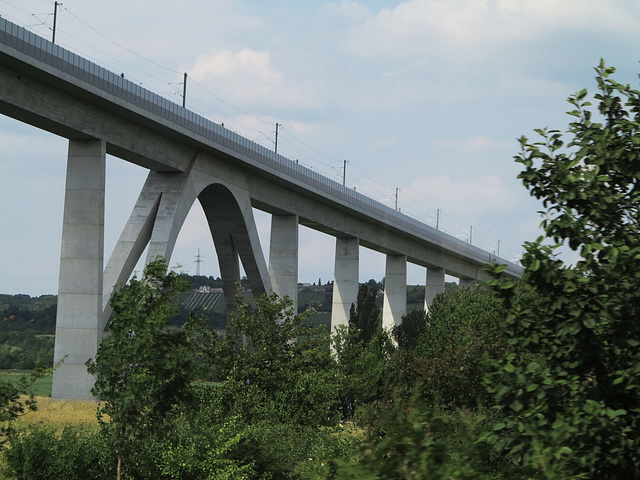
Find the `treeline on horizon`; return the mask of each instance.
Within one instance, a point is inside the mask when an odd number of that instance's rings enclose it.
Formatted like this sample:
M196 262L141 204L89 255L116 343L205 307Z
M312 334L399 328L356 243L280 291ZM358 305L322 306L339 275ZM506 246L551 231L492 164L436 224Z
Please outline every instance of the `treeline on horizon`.
M55 326L56 322L57 295L45 295L34 297L23 294L12 295L0 294L0 370L14 369L25 370L33 369L38 364L48 367L53 364ZM311 317L310 321L329 329L332 294L330 290L325 292L302 291L300 295L298 311L303 312L310 308L323 313ZM220 308L207 310L197 309L193 312L181 307L169 321L170 325L179 326L184 324L190 313L196 313L206 319L213 328L222 330L226 327L227 319L223 301ZM407 302L409 311L422 308L424 300L424 286L407 286ZM180 277L188 281L193 290L204 285L214 288L221 288L221 280L210 277L180 274ZM377 292L383 287L382 281L371 280L365 283L373 290ZM448 282L446 286L447 290L457 288L457 284ZM382 306L382 295L378 294L376 298L377 305Z

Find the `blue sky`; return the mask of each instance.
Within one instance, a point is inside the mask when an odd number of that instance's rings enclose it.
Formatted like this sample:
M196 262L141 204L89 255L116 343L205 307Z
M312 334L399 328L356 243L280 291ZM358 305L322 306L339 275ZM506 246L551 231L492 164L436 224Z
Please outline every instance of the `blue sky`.
M568 121L566 97L583 87L594 90L593 68L601 58L618 69L617 80L637 86L640 55L640 4L623 0L413 0L403 1L185 0L179 3L160 0L94 2L66 0L58 11L56 42L181 104L182 74L188 72L187 107L267 146L273 147L275 123L281 124L278 151L341 182L343 160L348 160L346 184L393 207L397 188L399 209L433 226L439 208L441 229L468 241L493 252L500 240L500 256L516 260L523 242L538 237L539 207L516 177L519 170L512 157L519 152L517 138L543 126L565 129ZM67 141L0 116L0 293L56 294ZM105 259L110 255L147 172L117 158L108 157ZM218 276L217 261L202 213L196 205L182 231L171 263L195 274L197 248L203 256L202 274ZM331 280L334 239L301 228L300 251L300 281ZM49 39L51 35L53 2L48 0L0 0L0 15ZM365 250L361 251L361 280L384 276L384 257ZM256 213L265 252L268 246L268 215ZM410 267L409 283L424 283L424 268Z

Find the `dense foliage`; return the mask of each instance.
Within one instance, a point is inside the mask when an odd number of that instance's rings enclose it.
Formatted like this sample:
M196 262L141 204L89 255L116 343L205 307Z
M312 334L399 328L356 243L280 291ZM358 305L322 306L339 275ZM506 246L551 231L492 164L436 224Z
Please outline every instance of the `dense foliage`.
M568 129L571 138L565 150L560 131L538 130L541 140L533 143L522 137L522 152L516 159L525 167L520 177L536 198L542 199L547 211L543 226L551 245L544 244L542 238L526 244L524 281L539 293L538 302L512 302L513 285L503 281L497 285L511 310L505 324L511 342L539 354L542 362L512 355L506 358L490 383L506 420L495 428L510 433L493 440L515 459L534 470L554 468L599 479L640 478L640 272L640 92L615 82L611 77L615 70L602 64L596 69L599 92L595 96L598 112L591 112L586 89L569 98L575 120ZM579 260L572 267L565 267L555 253L562 244L579 253Z
M147 264L142 279L132 278L126 287L112 295L111 304L113 310L109 325L109 333L99 346L95 360L87 361L87 370L97 378L92 393L103 402L98 412L101 422L105 416L109 419L104 425L109 434L118 457L118 478L122 460L134 450L141 439L159 432L173 413L174 407L188 399L194 371L188 336L185 331L171 331L166 329L168 319L174 314L176 308L172 301L176 296L187 288L187 284L173 272L166 273L166 264L163 259Z
M0 369L15 369L32 370L37 364L48 365L53 365L54 338L56 311L56 296L46 295L39 297L31 297L27 295L0 295Z

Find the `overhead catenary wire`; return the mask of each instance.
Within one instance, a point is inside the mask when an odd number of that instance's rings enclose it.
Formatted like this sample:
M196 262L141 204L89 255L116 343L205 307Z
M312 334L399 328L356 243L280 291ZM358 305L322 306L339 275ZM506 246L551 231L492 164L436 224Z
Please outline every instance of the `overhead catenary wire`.
M70 38L79 43L124 66L131 70L133 70L156 81L162 83L160 84L172 85L172 82L167 82L166 79L162 79L151 74L139 68L96 48L90 45L78 38L69 34L63 29L58 29L58 32L64 36ZM130 74L125 75L131 81L140 85L144 85L148 89L153 90L158 93L157 89L152 87L148 83L141 80ZM110 65L110 64L103 61L103 65L114 71L123 70ZM94 55L83 53L88 58L97 62L98 60Z
M221 102L235 110L240 113L255 120L271 125L272 122L266 120L258 117L243 110L235 106L216 95L192 78L190 77L191 82L199 87L205 92L217 100Z
M48 28L47 23L48 17L52 16L51 12L41 13L32 13L6 0L0 0L3 3L35 19L39 23L31 24L25 24L16 18L15 19L12 15L8 15L4 12L2 16L17 24L29 29L34 27L45 26ZM37 17L45 17L45 20L41 20Z
M180 74L177 70L163 65L142 56L133 51L112 39L95 28L83 20L72 12L68 8L64 7L64 11L66 11L80 22L93 31L110 42L127 52L155 66L168 71L175 74Z

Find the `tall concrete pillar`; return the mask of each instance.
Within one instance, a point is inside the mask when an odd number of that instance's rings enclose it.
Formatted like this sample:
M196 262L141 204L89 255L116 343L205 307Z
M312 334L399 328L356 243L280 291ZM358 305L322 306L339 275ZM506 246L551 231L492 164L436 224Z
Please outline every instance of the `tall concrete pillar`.
M431 306L436 295L445 291L445 272L443 268L428 268L426 275L425 300L425 311L428 311L430 306Z
M269 253L269 266L268 268L273 290L277 294L282 297L286 295L292 300L294 309L297 313L298 301L298 219L297 215L279 215L273 214L271 221L270 250Z
M387 255L384 288L384 296L382 325L384 329L390 330L396 325L402 323L402 316L406 314L406 296L407 282L406 284L407 273L406 256L402 255Z
M474 288L476 284L476 280L472 278L460 278L459 281L459 288Z
M356 238L336 238L336 250L333 292L331 325L332 333L340 325L348 326L349 316L351 305L357 303L357 298L359 286L359 240Z
M90 392L95 380L87 372L85 364L88 359L95 357L101 337L100 321L102 312L103 277L105 171L106 143L100 140L70 140L69 144L63 222L54 361L64 361L54 373L52 394L53 398L93 398Z

